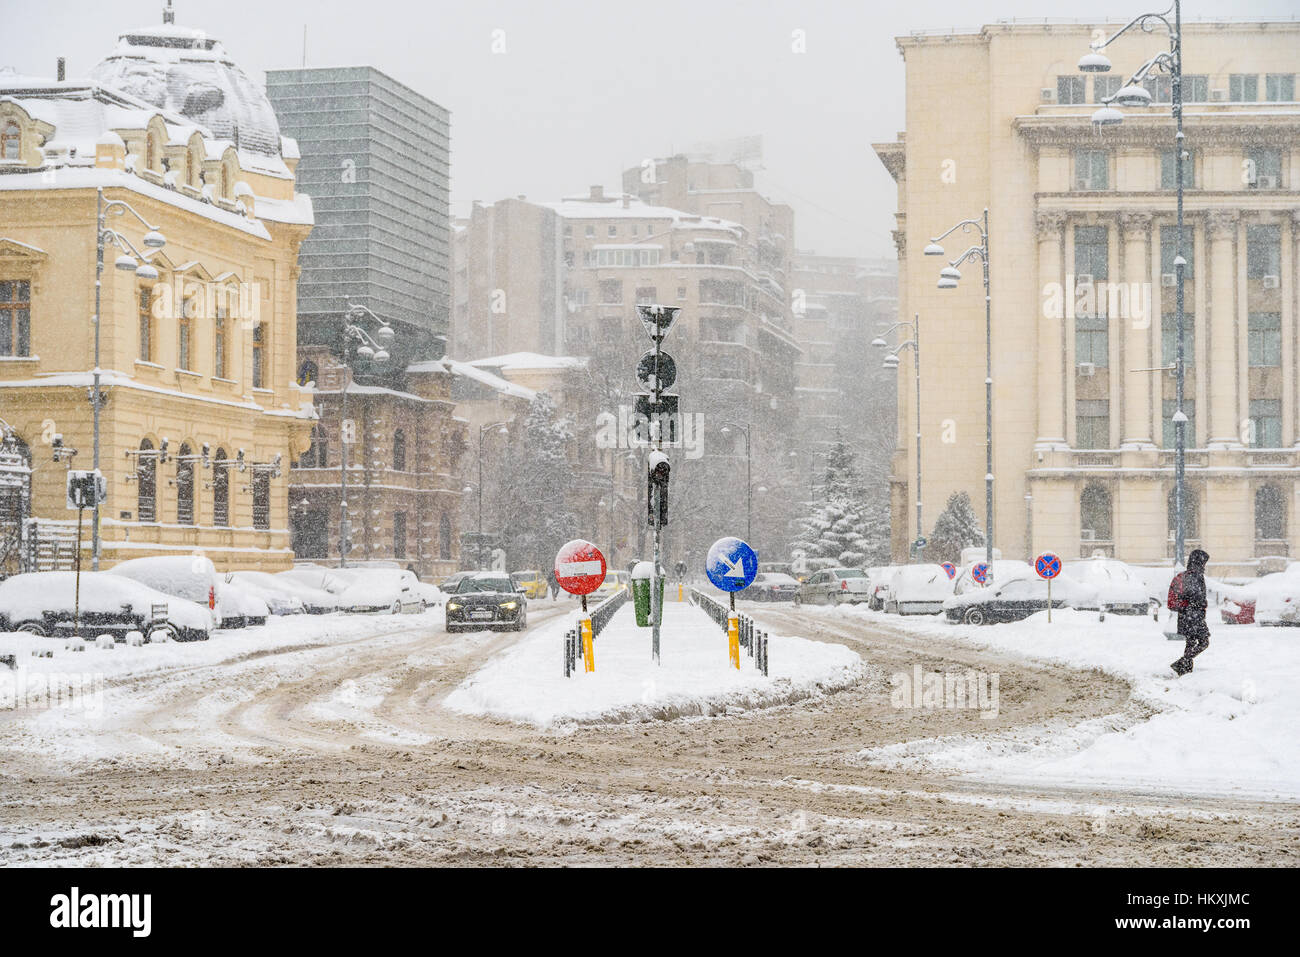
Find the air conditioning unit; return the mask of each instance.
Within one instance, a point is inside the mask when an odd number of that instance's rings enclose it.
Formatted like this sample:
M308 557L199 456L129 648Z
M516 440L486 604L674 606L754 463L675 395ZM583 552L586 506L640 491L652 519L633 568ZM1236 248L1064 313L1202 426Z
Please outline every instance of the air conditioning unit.
M1082 284L1093 284L1093 276L1090 274L1080 274L1075 277L1076 286Z
M1090 362L1083 362L1078 364L1077 369L1078 375L1083 376L1094 376L1096 369L1095 364Z
M1057 100L1057 91L1053 88L1041 88L1040 92L1041 102L1045 104L1055 104Z
M1210 95L1211 102L1225 102L1227 99L1228 91L1224 89L1212 89Z
M1280 277L1277 275L1265 275L1263 278L1263 288L1268 289L1278 289L1280 284Z
M1163 273L1161 277L1161 285L1164 287L1172 287L1176 286L1176 273Z
M1273 190L1279 188L1278 176L1257 176L1253 187L1258 189Z
M1092 529L1081 529L1080 535L1081 541L1096 541L1095 531Z

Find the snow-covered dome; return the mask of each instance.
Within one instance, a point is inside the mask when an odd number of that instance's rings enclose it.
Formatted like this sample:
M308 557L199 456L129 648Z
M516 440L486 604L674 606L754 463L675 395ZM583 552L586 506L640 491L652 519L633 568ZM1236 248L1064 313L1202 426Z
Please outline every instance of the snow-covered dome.
M91 71L91 78L98 84L128 93L157 107L178 113L209 129L215 137L232 141L238 150L275 157L280 157L281 137L275 114L263 90L250 80L226 52L222 44L201 31L168 23L131 30L121 35L114 51Z

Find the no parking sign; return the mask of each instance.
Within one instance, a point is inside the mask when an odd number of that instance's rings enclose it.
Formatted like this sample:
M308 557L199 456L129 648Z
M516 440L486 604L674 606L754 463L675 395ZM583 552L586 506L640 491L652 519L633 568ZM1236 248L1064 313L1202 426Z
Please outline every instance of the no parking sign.
M1052 607L1051 590L1051 581L1061 573L1061 559L1053 553L1043 553L1035 559L1035 568L1038 575L1047 581L1047 619L1050 624Z

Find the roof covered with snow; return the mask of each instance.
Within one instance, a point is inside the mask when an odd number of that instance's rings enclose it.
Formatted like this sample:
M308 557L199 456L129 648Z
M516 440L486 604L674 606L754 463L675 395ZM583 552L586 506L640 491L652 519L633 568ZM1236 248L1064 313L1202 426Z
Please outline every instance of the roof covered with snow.
M420 362L409 365L405 371L412 373L444 372L474 381L506 395L531 401L537 395L534 390L513 383L473 364L445 357L440 359Z
M703 216L668 207L651 205L630 194L622 194L610 198L594 199L590 197L564 197L558 202L538 204L544 208L554 210L560 217L568 219L663 219L671 221L674 228L712 229L727 230L742 233L744 228L738 223L717 217Z
M509 354L472 360L470 364L476 367L499 369L506 371L515 370L528 370L584 368L588 365L587 357L553 356L530 352L517 352Z

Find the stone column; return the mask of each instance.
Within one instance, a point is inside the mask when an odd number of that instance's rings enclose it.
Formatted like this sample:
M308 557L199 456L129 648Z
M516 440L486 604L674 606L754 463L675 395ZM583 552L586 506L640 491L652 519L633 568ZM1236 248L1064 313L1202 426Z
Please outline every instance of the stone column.
M1124 257L1123 279L1128 291L1118 300L1124 307L1117 319L1123 323L1123 360L1121 368L1111 370L1123 404L1123 423L1121 448L1152 448L1151 421L1151 407L1152 373L1136 373L1131 370L1151 368L1150 343L1153 301L1150 292L1151 268L1150 250L1152 214L1146 211L1130 211L1119 214Z
M1228 210L1210 210L1205 215L1209 268L1208 348L1205 352L1209 369L1208 397L1209 407L1208 447L1227 448L1240 447L1240 425L1237 420L1238 402L1235 296L1236 261L1234 247L1239 216L1237 212Z
M1036 448L1065 448L1065 384L1062 358L1064 354L1065 302L1074 292L1065 288L1062 267L1063 232L1068 218L1066 211L1049 210L1035 212L1035 225L1038 244L1039 313L1037 325L1037 385L1038 419Z

